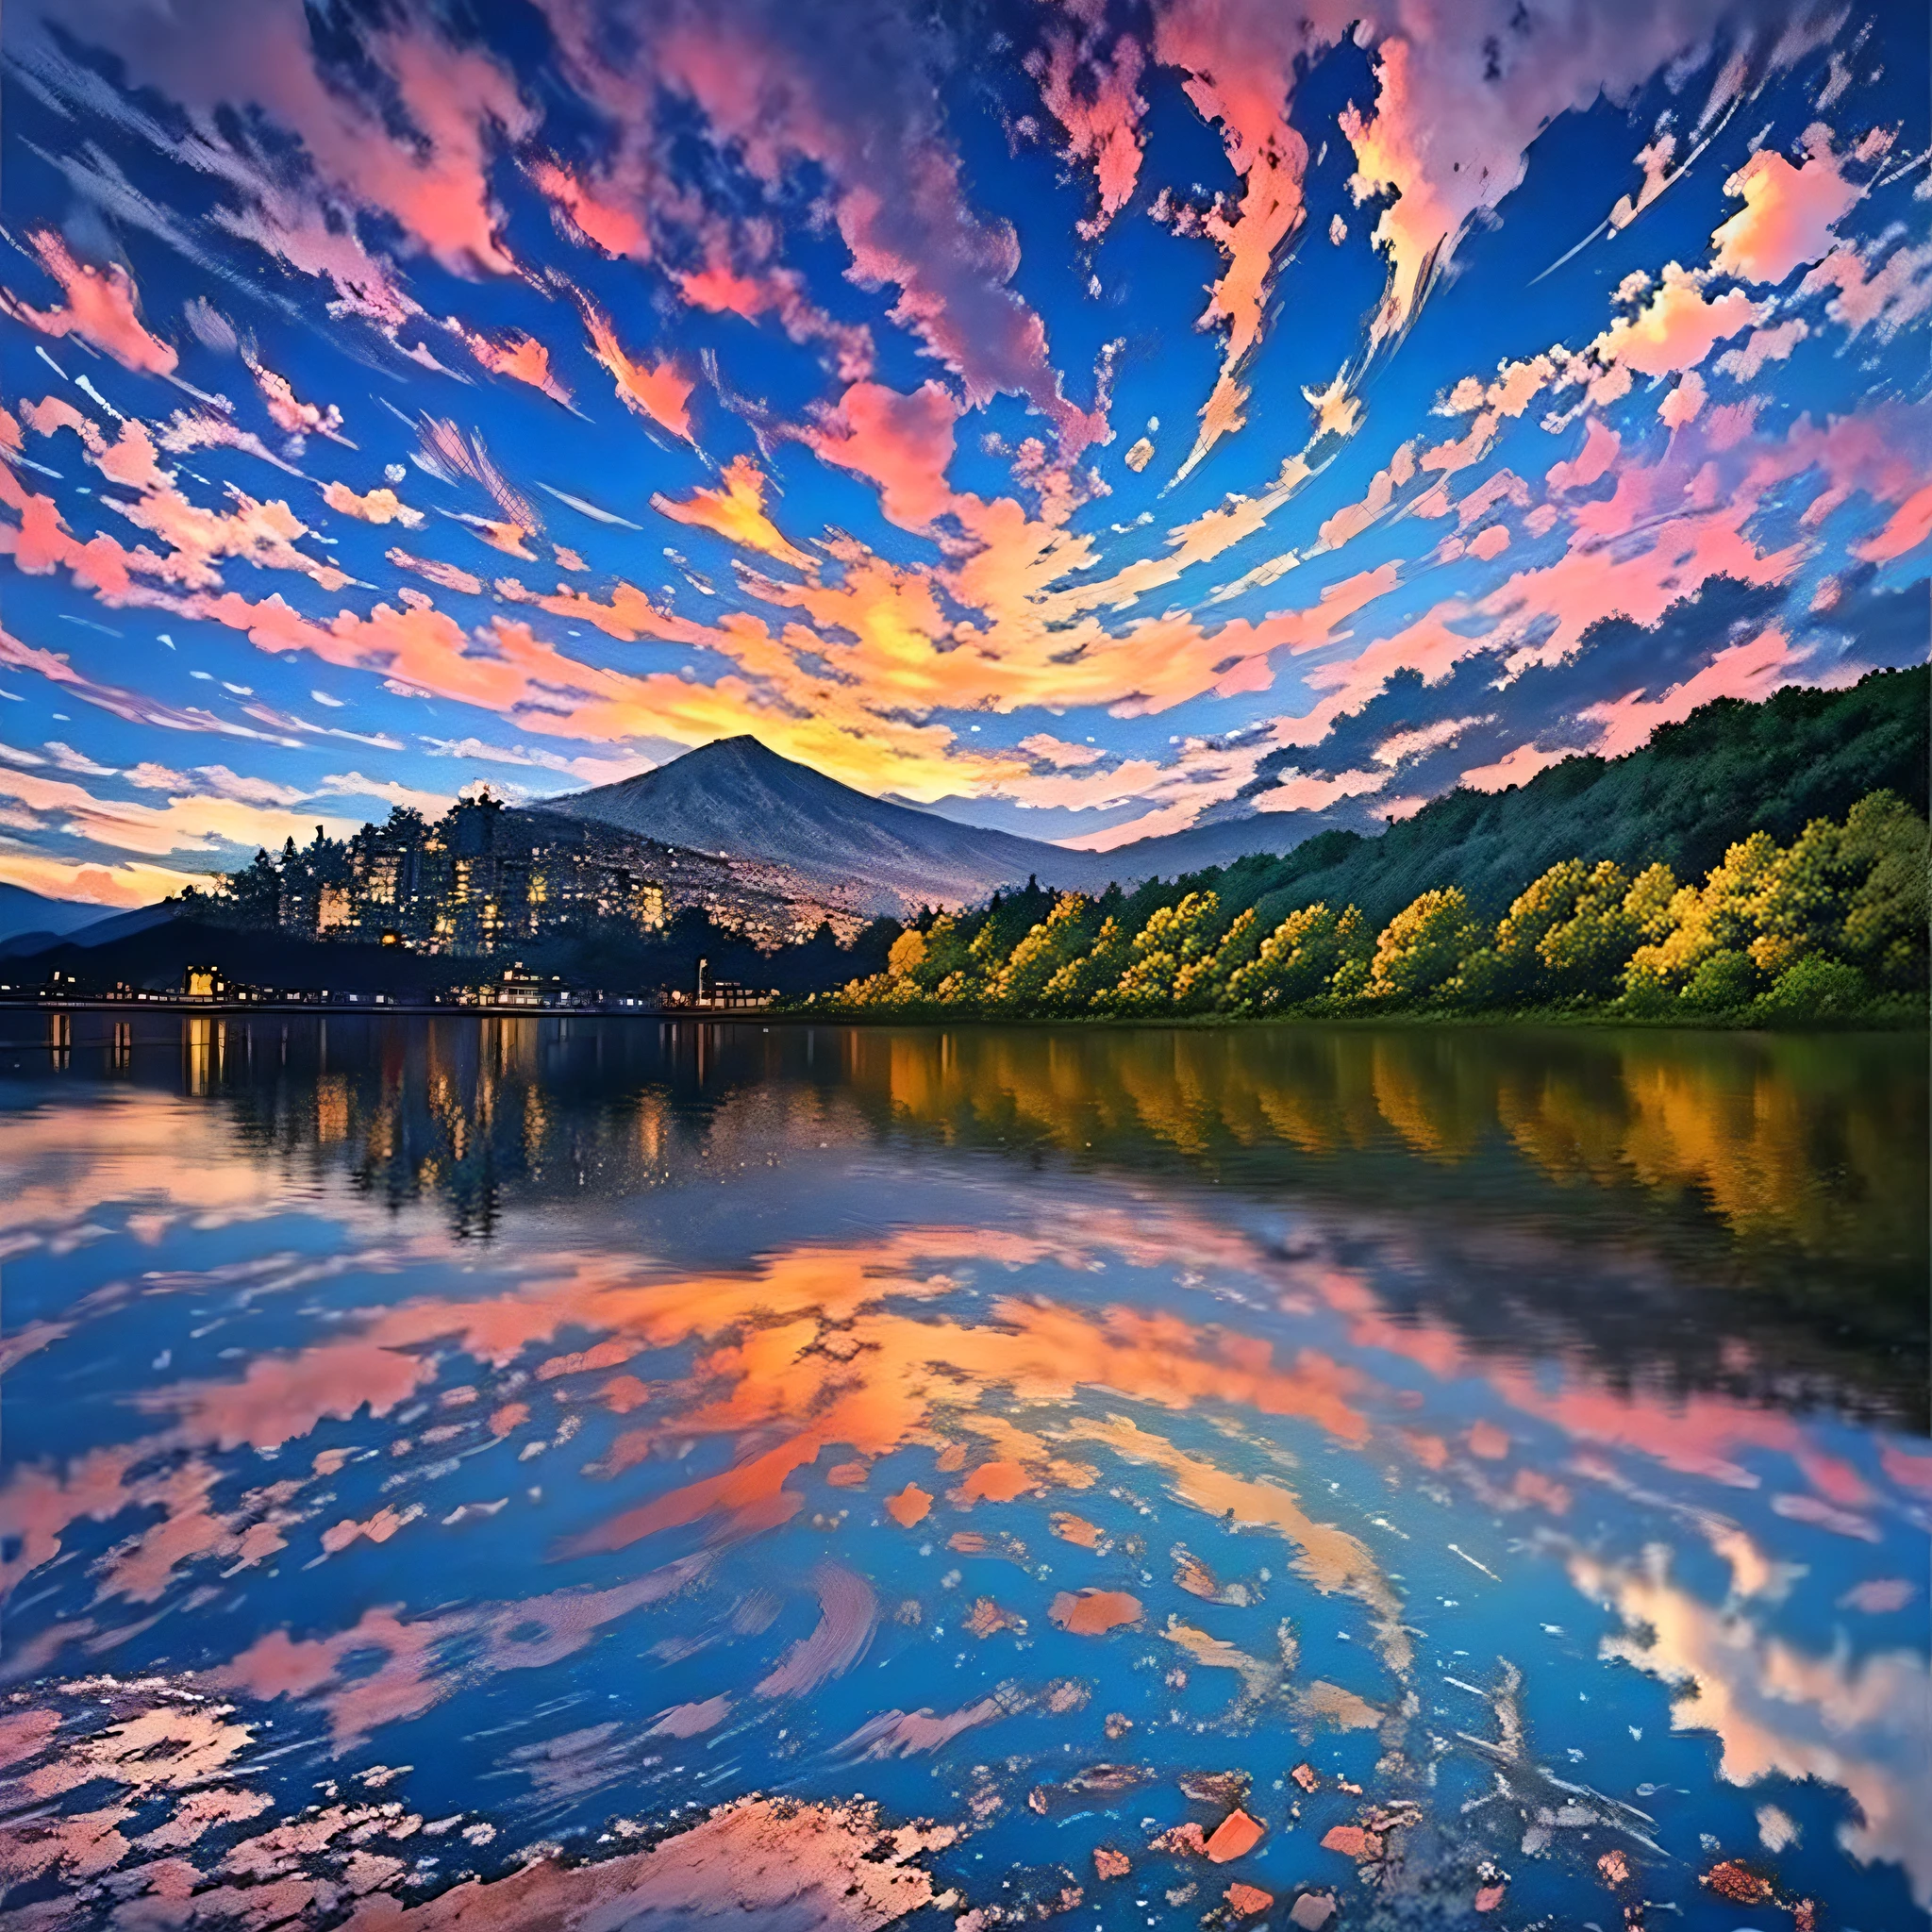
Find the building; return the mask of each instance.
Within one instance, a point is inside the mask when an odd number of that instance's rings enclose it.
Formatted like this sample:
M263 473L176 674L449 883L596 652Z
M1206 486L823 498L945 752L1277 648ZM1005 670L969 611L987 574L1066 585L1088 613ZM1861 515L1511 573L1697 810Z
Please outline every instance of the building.
M264 859L233 885L262 916L294 936L398 945L425 953L484 958L588 924L618 923L643 936L662 931L682 910L700 909L766 948L808 937L824 922L846 941L865 924L866 910L778 867L660 843L629 832L535 808L510 809L486 793L460 802L435 824L400 808L384 825L368 825L344 844L319 836L307 849L288 841L278 861Z

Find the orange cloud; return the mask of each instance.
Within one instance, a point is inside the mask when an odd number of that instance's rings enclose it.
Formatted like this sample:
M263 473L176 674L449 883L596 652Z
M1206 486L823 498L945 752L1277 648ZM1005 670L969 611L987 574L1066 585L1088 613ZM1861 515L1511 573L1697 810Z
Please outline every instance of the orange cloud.
M610 321L592 305L585 303L585 320L595 357L612 375L619 399L632 411L647 418L687 443L693 441L688 404L696 383L682 375L671 357L656 364L632 360L621 347Z
M731 543L764 553L802 570L813 569L815 559L788 542L763 508L767 479L755 462L741 455L726 467L721 488L698 488L687 500L677 501L658 493L652 497L653 508L674 522L708 529Z
M391 489L380 487L359 495L340 480L332 480L324 487L323 495L325 505L338 512L375 525L398 523L407 528L419 528L425 522L424 514L403 503Z
M1761 318L1762 311L1741 291L1732 290L1707 300L1699 278L1674 262L1666 265L1657 289L1635 315L1617 318L1591 345L1606 365L1620 364L1643 375L1659 376L1698 366L1720 341L1739 334Z
M452 325L480 367L534 388L567 408L571 406L571 393L552 373L548 347L534 336L514 331L498 340L452 320Z

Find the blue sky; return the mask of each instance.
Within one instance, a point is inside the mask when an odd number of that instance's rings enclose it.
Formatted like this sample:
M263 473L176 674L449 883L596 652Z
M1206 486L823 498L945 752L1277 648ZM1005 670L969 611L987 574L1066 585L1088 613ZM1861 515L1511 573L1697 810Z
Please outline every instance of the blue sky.
M1576 749L1621 752L1701 702L1924 658L1928 491L1925 25L1923 10L1496 4L1305 12L1235 0L991 8L946 29L894 3L334 8L182 0L170 23L113 0L19 0L5 21L5 260L0 262L0 878L111 904L145 900L318 821L338 829L478 783L527 797L612 778L738 731L858 786L1035 836L1102 846L1252 810L1371 828L1460 783L1496 790Z

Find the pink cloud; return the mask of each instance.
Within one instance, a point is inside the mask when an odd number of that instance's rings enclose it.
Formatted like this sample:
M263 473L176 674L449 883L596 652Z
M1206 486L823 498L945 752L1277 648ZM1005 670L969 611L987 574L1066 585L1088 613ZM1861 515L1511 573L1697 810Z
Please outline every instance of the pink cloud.
M1873 244L1870 258L1854 246L1841 244L1807 274L1797 290L1801 298L1833 288L1839 291L1827 304L1826 314L1855 337L1870 326L1880 341L1887 341L1932 307L1932 243L1916 245L1903 242L1894 246L1874 270L1871 265L1882 244Z
M1743 199L1745 207L1714 230L1711 265L1717 272L1745 281L1776 285L1801 266L1822 259L1833 245L1836 225L1858 201L1863 191L1844 180L1832 155L1829 132L1820 125L1807 135L1807 158L1796 168L1777 152L1762 148L1724 183L1726 194Z
M874 13L840 31L841 14L815 15L780 33L727 11L678 17L647 44L647 82L684 93L701 107L720 145L734 146L752 175L775 188L799 162L824 170L833 182L833 218L851 256L850 276L863 286L897 290L891 312L962 384L969 407L979 408L1000 393L1023 396L1054 425L1063 458L1108 436L1105 420L1072 404L1051 362L1044 322L1010 286L1020 263L1019 241L1010 225L985 219L967 202L958 157L944 134L923 50ZM642 105L639 83L626 76L619 92L632 112Z
M908 394L871 382L854 383L843 392L835 417L803 434L821 459L860 474L878 486L882 511L891 522L908 529L924 530L958 503L945 476L955 452L958 405L938 383L929 381Z
M1932 485L1925 486L1905 501L1878 533L1852 546L1854 555L1864 560L1878 563L1890 562L1925 543L1932 536Z
M1551 494L1590 488L1607 475L1621 451L1621 437L1593 415L1588 422L1584 446L1575 458L1552 463L1545 479L1546 488Z
M302 402L296 395L290 381L251 356L246 358L270 416L276 425L290 435L319 434L339 440L342 418L339 407Z
M1224 272L1211 287L1202 326L1226 326L1221 372L1203 411L1195 444L1177 474L1187 475L1221 438L1243 425L1246 392L1241 373L1260 339L1268 294L1279 252L1306 217L1303 183L1307 158L1307 142L1287 118L1296 51L1308 51L1302 30L1283 10L1271 17L1257 8L1223 8L1210 0L1183 0L1156 16L1156 58L1186 73L1185 91L1202 118L1218 125L1230 164L1242 184L1232 208L1217 206L1202 215L1183 209L1179 225L1211 239L1225 258Z
M1802 318L1792 316L1785 322L1756 329L1743 344L1718 357L1715 366L1716 373L1729 376L1741 385L1754 382L1767 362L1787 359L1799 342L1810 336L1809 325Z
M1674 431L1696 418L1705 404L1707 393L1704 383L1695 370L1688 372L1658 406L1658 418L1669 428Z
M139 319L135 286L126 270L116 262L100 269L75 261L56 234L42 230L31 237L35 252L66 298L65 308L40 310L1 291L0 308L40 333L56 338L75 335L135 372L167 375L175 371L178 358L173 347L150 334Z
M508 273L514 265L497 239L498 217L486 176L496 139L523 140L536 124L510 76L476 45L456 45L429 27L414 24L364 34L359 54L382 83L369 97L319 73L308 16L300 8L259 6L256 0L197 0L192 22L103 0L40 0L40 10L79 39L108 48L125 63L130 86L153 85L173 97L193 123L195 156L209 171L254 189L247 223L264 245L275 246L291 228L320 237L341 228L322 219L323 203L338 194L393 220L408 240L456 273ZM225 138L223 110L258 111L300 141L320 177L315 187L277 192Z
M1574 755L1566 749L1545 751L1531 742L1520 745L1501 758L1488 765L1469 769L1461 774L1460 784L1474 790L1493 793L1525 783L1539 772Z
M1145 142L1140 125L1147 105L1136 90L1146 59L1139 41L1128 31L1116 36L1110 58L1100 50L1101 32L1093 27L1078 38L1062 28L1054 28L1025 64L1039 82L1043 105L1065 134L1064 158L1091 167L1099 198L1095 214L1078 223L1078 231L1087 241L1096 239L1131 199L1139 175Z
M614 258L652 259L654 251L646 226L625 203L626 197L587 184L582 176L552 161L539 161L528 169L533 182L582 237Z
M1585 708L1578 716L1602 727L1593 750L1599 757L1615 758L1641 747L1658 725L1681 721L1701 706L1722 696L1757 702L1794 679L1796 658L1782 631L1774 625L1750 641L1722 650L1696 674L1649 701L1640 690L1613 702Z

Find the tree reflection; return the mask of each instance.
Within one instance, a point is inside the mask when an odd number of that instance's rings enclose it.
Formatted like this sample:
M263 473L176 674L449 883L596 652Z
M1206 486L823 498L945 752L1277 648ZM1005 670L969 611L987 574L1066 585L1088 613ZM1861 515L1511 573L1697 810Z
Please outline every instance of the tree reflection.
M1894 1038L1503 1029L1300 1027L1207 1029L841 1028L543 1020L138 1019L83 1015L46 1062L65 1081L116 1074L222 1106L255 1156L318 1164L389 1204L439 1200L460 1233L485 1239L518 1207L572 1197L641 1195L709 1162L723 1169L890 1142L1094 1168L1409 1223L1409 1239L1432 1258L1417 1295L1480 1336L1555 1317L1631 1349L1708 1357L1695 1375L1717 1374L1723 1338L1643 1336L1660 1306L1631 1283L1658 1278L1680 1328L1686 1286L1750 1300L1754 1324L1796 1325L1807 1353L1857 1357L1859 1377L1896 1391L1923 1381L1927 1179L1926 1082L1920 1052ZM1733 1305L1719 1327L1736 1334L1743 1309Z

